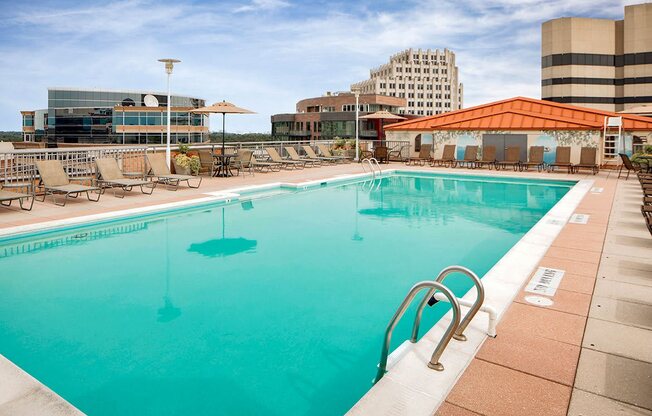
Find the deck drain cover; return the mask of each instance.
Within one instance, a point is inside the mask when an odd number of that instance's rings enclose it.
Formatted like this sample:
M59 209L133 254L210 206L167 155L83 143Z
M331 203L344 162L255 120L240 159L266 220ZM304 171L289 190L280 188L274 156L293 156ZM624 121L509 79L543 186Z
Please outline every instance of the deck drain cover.
M576 213L571 216L569 223L578 224L587 224L589 219L590 215L586 214L582 214Z
M591 188L590 192L595 194L598 193L602 193L604 189L603 187L595 187Z
M525 299L528 303L536 305L546 307L551 306L555 303L550 299L545 297L539 296L526 296Z

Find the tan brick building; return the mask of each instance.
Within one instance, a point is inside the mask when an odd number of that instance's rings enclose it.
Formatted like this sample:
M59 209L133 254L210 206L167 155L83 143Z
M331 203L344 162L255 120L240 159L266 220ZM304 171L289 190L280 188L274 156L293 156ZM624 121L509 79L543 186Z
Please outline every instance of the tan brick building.
M424 116L434 115L459 109L463 107L463 87L458 78L458 68L455 64L455 54L448 49L438 50L407 49L391 57L389 62L370 71L370 76L368 80L352 84L351 89L357 89L364 94L379 94L402 98L406 98L406 107L401 110L401 114Z
M542 99L551 101L572 104L610 111L620 111L646 104L652 104L652 2L624 7L624 20L617 20L567 17L550 20L542 24Z

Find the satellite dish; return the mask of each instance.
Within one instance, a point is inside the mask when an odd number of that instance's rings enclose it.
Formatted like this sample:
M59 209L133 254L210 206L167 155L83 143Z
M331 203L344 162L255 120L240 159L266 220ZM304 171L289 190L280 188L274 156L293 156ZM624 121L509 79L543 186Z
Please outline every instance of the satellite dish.
M146 107L158 107L159 105L159 103L155 96L151 95L152 94L147 94L144 98L144 103Z

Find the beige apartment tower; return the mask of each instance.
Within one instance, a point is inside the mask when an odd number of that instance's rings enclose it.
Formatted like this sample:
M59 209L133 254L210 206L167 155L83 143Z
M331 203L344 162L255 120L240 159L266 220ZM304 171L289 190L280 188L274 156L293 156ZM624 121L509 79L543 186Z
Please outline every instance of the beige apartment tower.
M639 106L652 104L652 3L625 6L624 20L616 20L566 17L548 21L542 24L542 99L561 103L565 103L611 111L621 111Z
M447 48L443 51L437 50L408 49L392 56L389 62L371 70L369 79L352 85L351 90L358 89L363 94L377 94L401 98L405 98L407 103L406 107L399 110L400 113L421 116L428 116L456 110L462 108L463 102L463 88L458 77L458 68L455 64L455 54Z

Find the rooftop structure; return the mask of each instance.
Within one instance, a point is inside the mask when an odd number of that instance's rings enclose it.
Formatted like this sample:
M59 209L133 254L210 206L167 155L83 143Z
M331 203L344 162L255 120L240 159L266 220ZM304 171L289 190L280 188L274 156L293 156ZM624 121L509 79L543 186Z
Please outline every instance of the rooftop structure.
M458 69L455 62L455 53L447 49L441 50L408 49L391 56L389 62L371 70L369 79L351 85L352 90L357 89L364 94L380 94L407 99L407 103L401 114L428 116L463 108L463 85L459 82Z
M623 152L631 154L642 149L645 144L652 143L652 122L650 118L534 99L522 97L516 97L443 114L396 123L386 127L388 137L413 140L418 139L419 143L433 143L440 153L444 143L457 144L460 150L464 145L471 144L482 146L490 144L502 143L497 146L501 152L505 143L521 147L522 160L527 160L527 148L538 143L547 147L547 159L554 160L556 146L572 146L574 160L579 160L580 148L584 146L599 147L599 159L602 164L619 163L616 153ZM609 118L620 118L622 122L622 133L620 137L605 135L605 124Z

